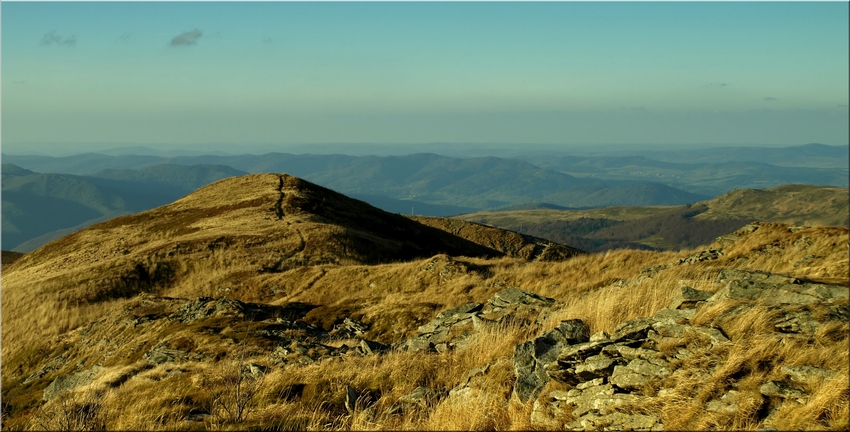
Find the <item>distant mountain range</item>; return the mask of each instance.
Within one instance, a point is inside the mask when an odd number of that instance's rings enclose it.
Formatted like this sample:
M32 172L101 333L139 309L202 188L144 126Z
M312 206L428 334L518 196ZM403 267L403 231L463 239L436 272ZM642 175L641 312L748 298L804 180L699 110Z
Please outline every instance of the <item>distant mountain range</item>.
M125 154L149 149L117 149L108 154L89 153L63 157L23 155L3 155L2 248L29 251L53 239L109 218L162 205L216 180L251 173L275 172L294 175L369 203L389 212L429 216L445 216L507 207L594 208L609 206L665 206L695 203L737 188L767 188L789 183L801 183L848 187L847 148L813 144L786 148L731 148L720 151L694 150L671 152L648 152L644 155L610 156L525 155L524 160L493 157L458 158L426 153L397 156L366 156L295 154L170 156ZM777 163L753 162L748 158Z
M603 156L534 156L526 159L543 168L548 168L578 177L608 182L621 181L653 181L693 193L715 196L737 188L768 188L786 184L802 184L825 185L848 187L848 146L828 146L817 144L783 148L731 147L673 152L652 151L639 155Z

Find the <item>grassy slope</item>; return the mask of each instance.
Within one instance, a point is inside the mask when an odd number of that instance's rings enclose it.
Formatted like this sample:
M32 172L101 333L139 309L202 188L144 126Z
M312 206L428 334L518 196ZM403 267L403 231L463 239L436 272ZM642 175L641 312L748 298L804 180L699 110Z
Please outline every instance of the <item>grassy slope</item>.
M677 220L673 215L689 213L686 207L612 207L584 210L522 210L479 212L456 216L457 219L482 223L535 235L589 250L602 250L630 245L635 246L646 245L654 248L669 249L697 246L753 220L780 222L803 225L847 226L850 209L848 202L848 189L827 186L786 185L766 190L742 189L696 204L694 209L704 205L709 209L695 216ZM694 233L705 232L690 240L686 238L688 231Z
M109 415L108 428L155 429L277 427L307 428L470 429L528 429L528 409L509 399L513 376L511 360L514 346L565 319L581 318L595 331L610 331L623 320L649 315L666 306L683 279L694 288L716 292L715 278L722 268L760 270L833 283L848 284L847 229L816 228L792 232L782 225L768 224L728 245L721 260L667 268L647 279L643 268L673 262L694 252L617 251L577 256L562 262L530 262L517 258L465 258L440 254L400 259L391 239L374 239L375 232L394 232L395 217L390 219L298 181L268 175L231 179L201 190L165 208L95 226L26 255L2 271L4 411L13 415L6 427L25 427L57 404L41 405L42 390L58 375L99 364L107 368L90 389ZM430 355L407 353L351 358L271 370L247 424L229 424L219 419L206 424L189 423L191 413L208 411L212 396L225 389L220 377L240 354L235 341L250 342L243 324L223 322L217 331L187 325L126 327L128 317L167 313L170 298L206 295L283 306L301 302L315 306L309 320L325 327L350 316L371 326L367 338L389 343L405 337L443 308L485 300L508 285L558 299L559 305L547 322L483 331L470 349ZM833 429L847 428L847 327L820 336L816 344L792 344L780 351L763 349L751 336L742 337L729 355L750 356L748 362L770 365L756 379L777 376L782 365L803 362L839 372L838 378L816 392L819 398L781 412L783 422L796 429L807 425ZM453 388L470 368L492 365L483 382L487 396L456 404L445 402L403 417L385 414L381 411L418 386ZM193 341L192 350L224 354L204 361L150 367L135 361L147 345L159 340ZM704 413L697 401L673 401L655 407L669 428L731 428L736 424ZM348 384L380 394L375 416L359 411L350 416L341 405ZM24 385L22 381L60 355L68 356L63 365ZM257 347L244 352L250 361L265 365L268 352ZM371 241L365 249L346 241L344 234ZM304 385L300 397L285 396L294 385ZM275 208L283 191L281 219ZM687 384L710 387L716 382ZM341 239L350 249L336 248Z
M714 277L724 268L766 270L802 278L847 283L846 229L813 229L791 233L781 225L768 225L731 246L722 260L663 270L651 278L641 278L641 268L671 262L686 254L628 251L579 256L560 263L523 263L515 259L488 260L439 256L432 259L372 266L310 266L276 274L238 275L243 288L227 295L248 300L266 295L265 287L276 286L280 290L263 301L268 304L286 305L297 301L321 306L315 312L334 323L349 315L373 327L367 338L389 343L411 334L418 325L431 318L436 311L471 301L483 301L505 286L514 286L555 298L562 303L543 326L498 328L482 332L468 350L429 355L396 352L383 356L357 357L269 371L255 410L245 424L211 423L206 427L286 426L362 429L372 427L407 429L528 428L528 408L510 401L513 346L563 319L580 318L589 324L592 332L612 329L619 323L630 318L650 315L669 303L673 291L683 279L696 288L715 292ZM239 333L239 327L221 331L221 336L188 326L180 328L140 327L134 332L117 334L113 323L126 321L128 311L150 312L157 298L143 297L103 307L91 331L95 340L111 340L118 350L107 359L104 348L73 345L84 333L74 332L50 342L41 350L40 362L63 352L75 359L86 357L85 368L100 362L109 369L92 387L111 414L109 428L157 429L198 427L187 420L192 412L204 411L212 396L224 390L218 377L230 367L228 361L190 362L182 365L166 364L150 368L142 363L122 362L123 353L150 340L193 340L197 351L224 351L232 359L238 347L227 339ZM790 344L787 350L778 353L742 336L746 351L736 353L737 343L729 354L748 356L747 362L771 365L756 380L777 376L782 365L801 362L842 372L841 379L833 381L806 405L790 405L781 415L794 427L842 428L847 426L846 324L842 337L825 336L815 345ZM468 369L491 364L482 386L489 396L455 405L447 402L404 417L380 413L418 385L448 389L459 383ZM695 402L672 402L652 408L663 416L667 425L686 429L713 424L715 429L733 427L732 418L724 420L701 411ZM351 417L340 406L346 385L373 390L379 397L376 417L360 412ZM16 356L3 356L11 368L4 368L4 390L14 383ZM268 353L249 348L249 360L263 364ZM439 275L424 270L434 259L444 269L455 269ZM298 398L280 397L297 385L305 385ZM803 237L814 240L807 248L790 247ZM41 411L18 412L22 423ZM26 397L10 392L9 401L22 404ZM821 259L794 266L816 251ZM688 383L697 388L718 383ZM44 363L24 364L24 368L37 368ZM760 425L752 422L744 428L753 430ZM37 387L29 389L40 398ZM46 386L49 379L35 382ZM619 282L630 282L624 290Z
M848 226L848 215L850 215L850 195L847 188L801 185L786 185L766 190L743 189L731 192L705 202L710 209L697 217L707 219L730 219L746 217L764 221L772 221L796 224L834 226Z

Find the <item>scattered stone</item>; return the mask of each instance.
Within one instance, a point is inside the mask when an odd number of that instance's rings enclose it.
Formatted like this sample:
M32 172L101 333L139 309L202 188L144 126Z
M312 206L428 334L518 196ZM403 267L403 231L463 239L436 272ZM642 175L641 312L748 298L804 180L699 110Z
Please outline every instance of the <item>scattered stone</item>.
M335 325L333 329L329 333L330 336L341 339L348 339L360 337L369 329L369 326L365 324L346 317L341 324Z

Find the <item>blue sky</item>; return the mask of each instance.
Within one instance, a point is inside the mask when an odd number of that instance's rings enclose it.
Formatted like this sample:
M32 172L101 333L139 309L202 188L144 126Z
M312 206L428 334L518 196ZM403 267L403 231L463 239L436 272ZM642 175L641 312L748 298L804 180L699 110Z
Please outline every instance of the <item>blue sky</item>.
M411 143L444 142L598 144L616 143L797 145L809 142L848 145L848 2L807 3L671 3L548 2L544 3L290 3L199 2L69 3L2 2L2 140L5 147L29 142L194 144L215 143L321 143L334 142Z

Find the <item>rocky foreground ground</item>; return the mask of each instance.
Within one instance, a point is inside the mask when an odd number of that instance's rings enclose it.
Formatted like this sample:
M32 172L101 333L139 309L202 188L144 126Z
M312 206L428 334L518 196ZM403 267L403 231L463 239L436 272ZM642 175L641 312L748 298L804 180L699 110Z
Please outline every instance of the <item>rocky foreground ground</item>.
M517 345L513 357L514 383L511 397L523 404L534 403L529 419L533 427L545 429L596 430L664 430L665 425L654 409L678 398L704 398L706 411L720 414L750 416L765 428L783 428L772 421L780 408L807 403L814 385L834 378L838 372L804 364L781 366L782 377L756 383L757 392L739 388L741 380L750 378L748 366L733 365L747 360L730 358L736 335L756 316L768 319L771 332L758 334L762 344L779 346L794 341L806 343L814 341L826 326L845 323L849 320L847 287L811 282L759 271L723 270L715 283L722 287L714 293L680 285L670 306L649 317L636 318L620 324L612 333L590 333L588 326L579 319L561 321L535 338ZM235 300L147 298L140 302L160 312L137 315L120 323L129 332L144 326L211 326L224 319L245 323L246 329L233 328L232 332L247 331L267 341L268 361L263 364L247 363L244 368L254 374L265 373L268 368L310 364L336 357L380 356L392 351L431 353L465 349L481 328L533 322L543 324L558 306L555 300L516 288L506 288L484 303L470 303L444 310L418 329L417 335L390 345L362 338L369 326L348 318L329 332L300 320L309 308L284 308ZM162 343L123 347L122 340L100 340L105 360L118 354L126 359L138 356L148 365L114 377L113 385L130 378L147 379L141 373L155 365L173 364L175 373L180 373L180 363L210 360L211 354L194 352L191 347ZM384 415L402 415L413 407L426 407L454 399L475 398L486 390L476 384L487 379L489 365L469 370L462 382L453 388L418 387L385 410ZM44 401L91 382L106 369L98 366L57 378L44 390ZM371 409L363 390L347 385L346 409ZM98 343L99 336L87 332L97 324L80 331L81 343ZM675 265L716 258L717 250L702 253ZM693 393L697 383L719 381L712 390ZM200 412L191 418L204 422L212 413ZM50 372L50 365L32 376L31 380ZM51 365L62 365L63 359L58 357ZM645 268L645 276L659 269Z

